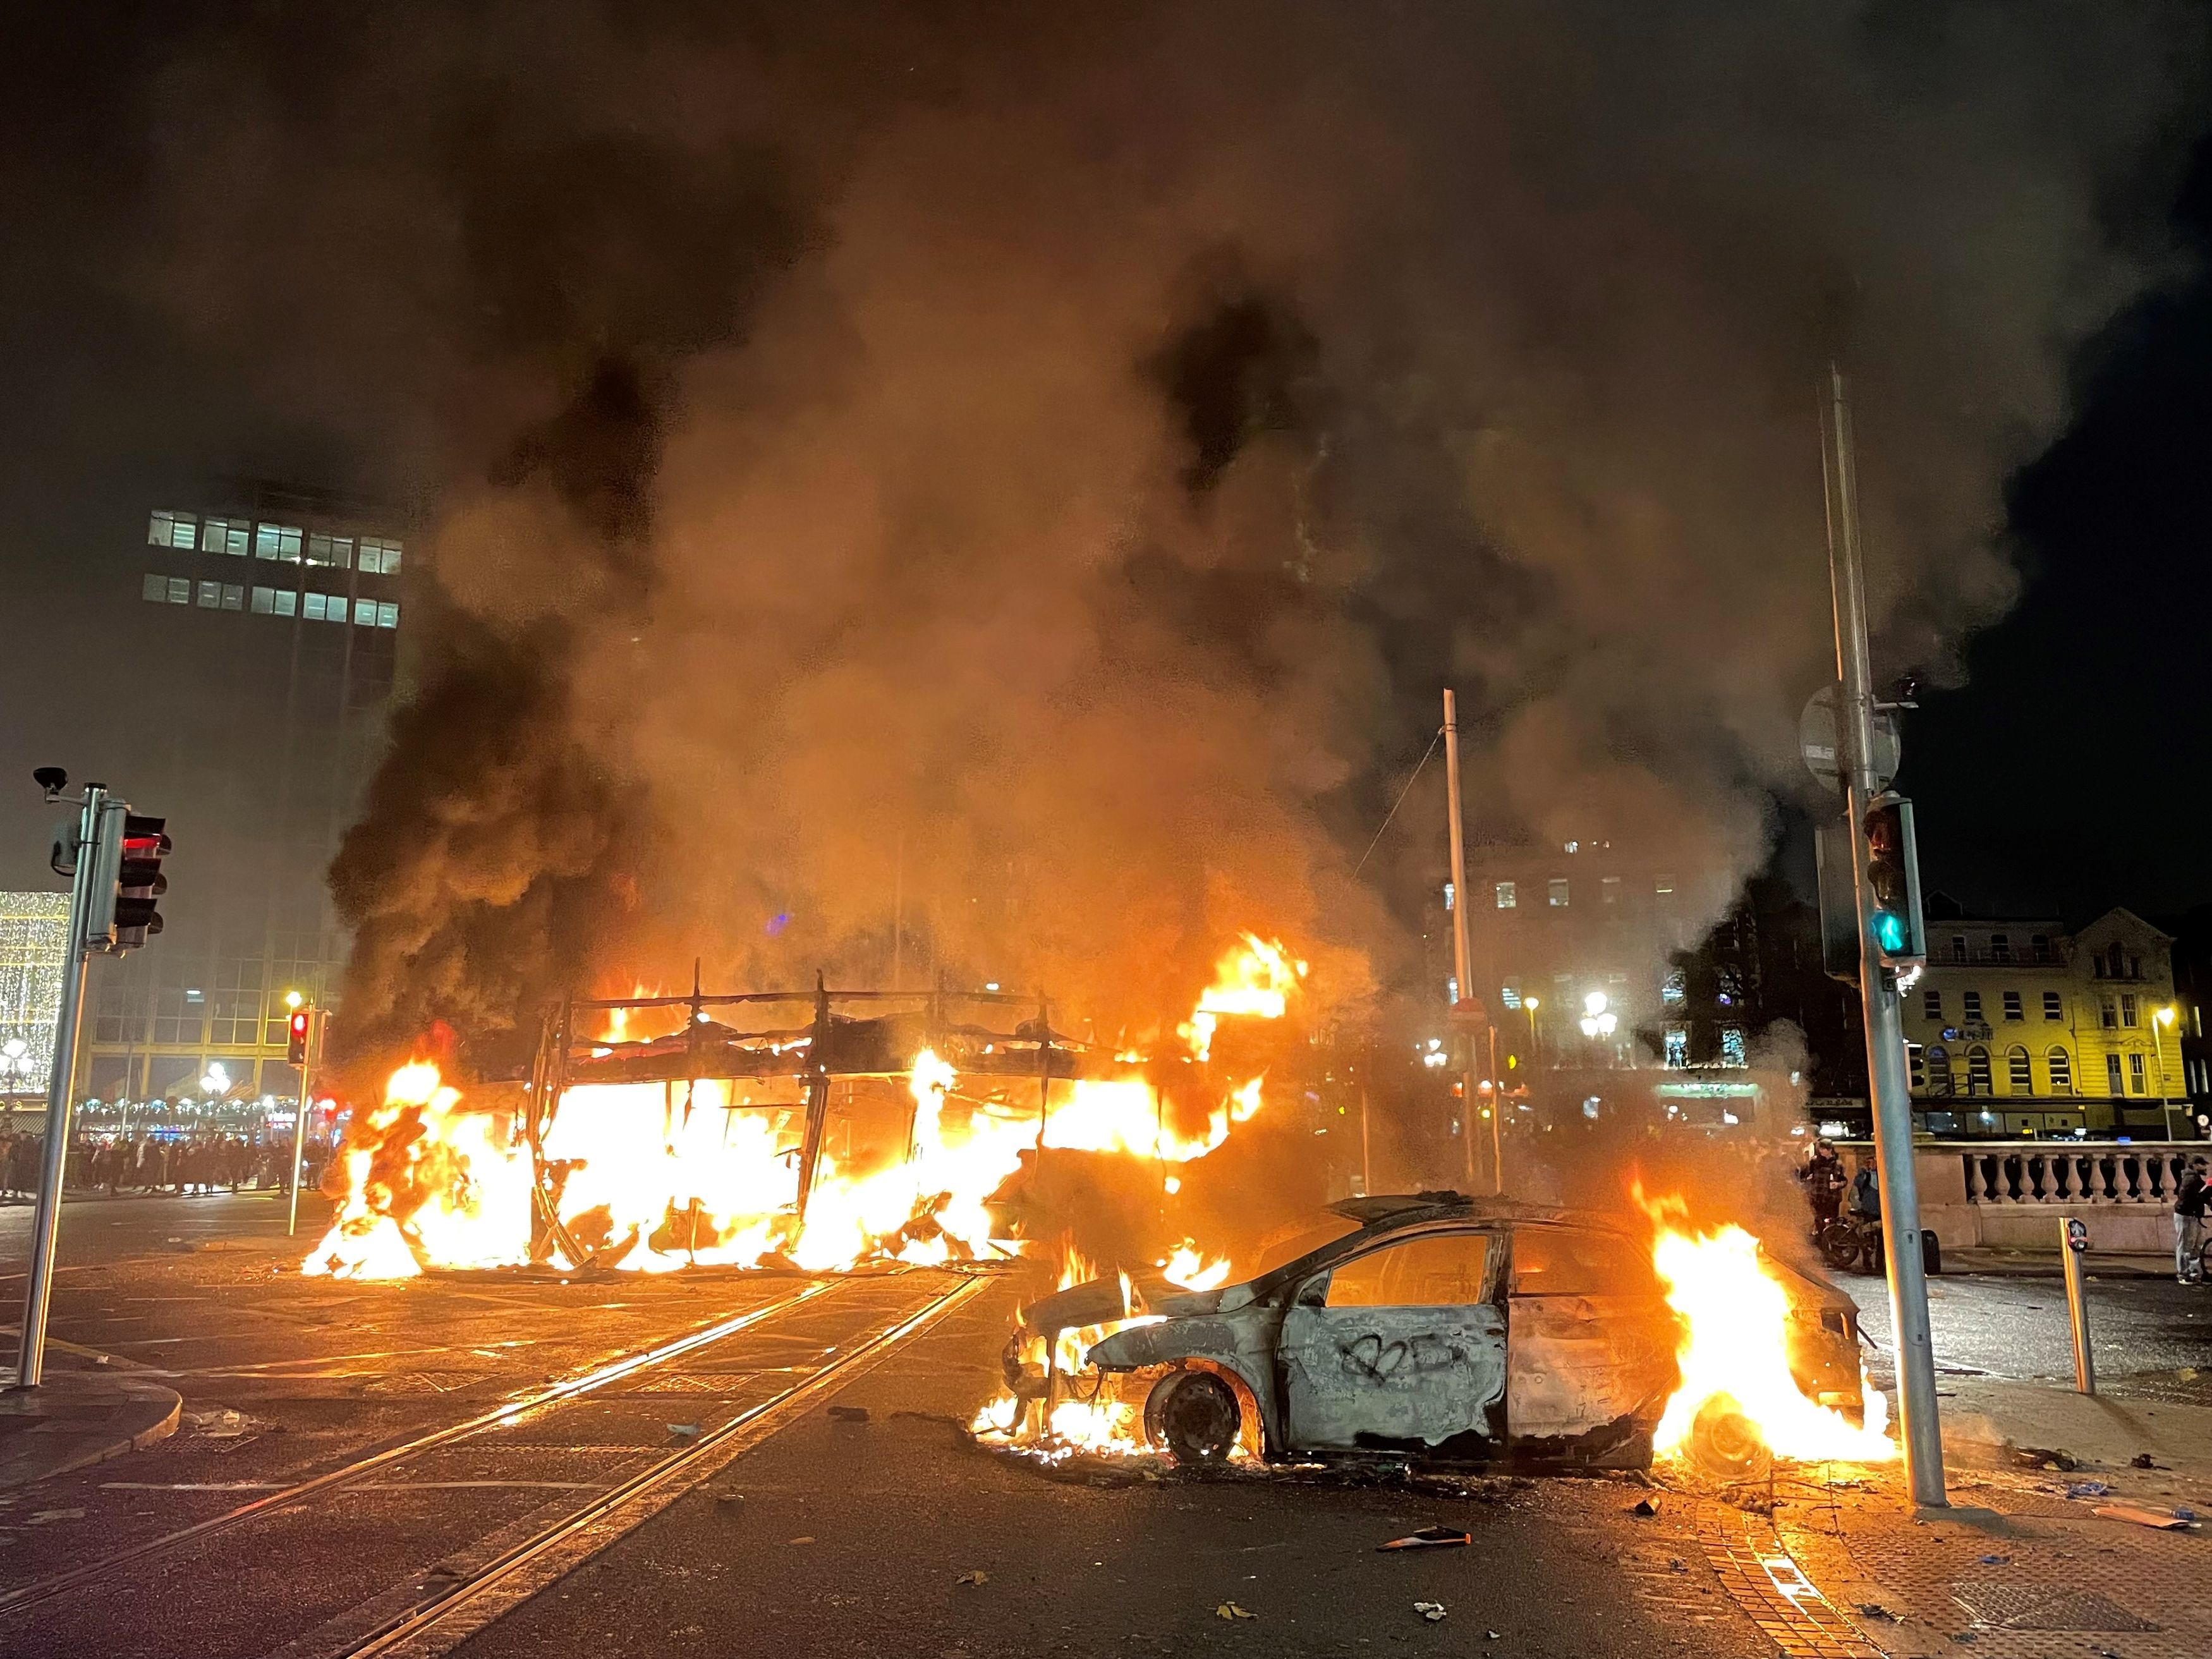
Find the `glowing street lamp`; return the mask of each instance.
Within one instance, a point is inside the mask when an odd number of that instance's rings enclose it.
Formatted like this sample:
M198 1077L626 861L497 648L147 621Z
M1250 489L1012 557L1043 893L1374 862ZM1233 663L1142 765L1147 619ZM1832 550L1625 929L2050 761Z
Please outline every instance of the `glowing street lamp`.
M1593 990L1584 997L1584 1013L1578 1024L1586 1038L1610 1037L1617 1029L1618 1017L1608 1009L1608 1000L1604 993Z

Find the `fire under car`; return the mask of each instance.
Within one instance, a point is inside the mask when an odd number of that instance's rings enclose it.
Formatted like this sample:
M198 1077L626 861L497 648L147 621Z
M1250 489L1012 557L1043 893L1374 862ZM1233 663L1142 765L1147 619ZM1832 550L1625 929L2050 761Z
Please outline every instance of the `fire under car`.
M1616 1468L1649 1465L1654 1431L1675 1381L1678 1327L1653 1269L1647 1237L1603 1214L1443 1193L1348 1199L1261 1253L1258 1273L1245 1281L1195 1293L1146 1277L1092 1280L1027 1306L1005 1363L1016 1396L1106 1391L1141 1409L1146 1441L1185 1464L1218 1462L1239 1444L1265 1461L1325 1461L1393 1454L1425 1462L1559 1462ZM1790 1294L1790 1370L1806 1396L1856 1418L1863 1411L1856 1304L1835 1287L1770 1261ZM1112 1325L1134 1313L1158 1316L1114 1330L1088 1348L1085 1375L1059 1378L1018 1362L1040 1337L1048 1354L1061 1332ZM1689 1449L1720 1468L1763 1455L1718 1421Z

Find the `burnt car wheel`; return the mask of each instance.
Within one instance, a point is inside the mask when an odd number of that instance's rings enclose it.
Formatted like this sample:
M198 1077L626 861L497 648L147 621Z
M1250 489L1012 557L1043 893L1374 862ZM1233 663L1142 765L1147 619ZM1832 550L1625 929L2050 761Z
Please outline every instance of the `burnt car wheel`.
M1219 1377L1205 1371L1180 1370L1162 1378L1147 1396L1144 1423L1151 1443L1165 1447L1178 1464L1219 1463L1226 1459L1237 1441L1242 1411L1233 1389Z
M1735 1481L1763 1480L1771 1468L1771 1454L1759 1431L1732 1399L1718 1395L1702 1406L1692 1422L1686 1447L1692 1463L1703 1473L1716 1480Z

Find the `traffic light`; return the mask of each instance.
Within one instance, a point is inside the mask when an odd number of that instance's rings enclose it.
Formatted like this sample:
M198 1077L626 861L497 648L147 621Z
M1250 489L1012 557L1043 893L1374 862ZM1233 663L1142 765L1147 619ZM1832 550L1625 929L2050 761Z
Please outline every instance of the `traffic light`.
M295 1066L303 1065L307 1057L312 1014L309 1007L301 1006L292 1010L289 1016L288 1059Z
M173 843L164 831L165 818L125 813L122 819L121 856L114 890L112 949L118 952L143 946L149 936L162 932L164 923L155 907L168 884L160 868L162 858L173 849Z
M1911 805L1908 799L1893 793L1875 798L1863 821L1870 904L1868 929L1878 956L1885 966L1901 967L1925 963L1926 948Z

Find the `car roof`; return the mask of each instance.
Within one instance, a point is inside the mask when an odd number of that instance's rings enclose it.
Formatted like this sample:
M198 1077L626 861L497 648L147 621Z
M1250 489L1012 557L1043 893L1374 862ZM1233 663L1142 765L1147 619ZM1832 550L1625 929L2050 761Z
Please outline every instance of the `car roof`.
M1616 1233L1629 1231L1621 1218L1606 1212L1576 1209L1498 1197L1475 1197L1444 1188L1407 1194L1386 1194L1349 1198L1328 1206L1328 1211L1378 1233L1395 1224L1455 1218L1489 1221L1547 1223L1586 1227Z

